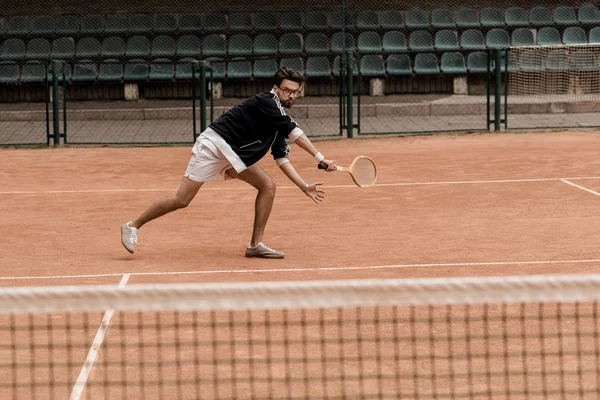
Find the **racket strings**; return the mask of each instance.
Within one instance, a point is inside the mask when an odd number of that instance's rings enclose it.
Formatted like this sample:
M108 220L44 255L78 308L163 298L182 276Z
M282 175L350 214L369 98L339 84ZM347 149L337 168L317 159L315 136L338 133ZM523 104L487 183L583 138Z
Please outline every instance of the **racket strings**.
M370 186L374 184L377 177L376 168L373 162L367 158L363 158L358 160L353 169L353 174L357 184L360 186Z

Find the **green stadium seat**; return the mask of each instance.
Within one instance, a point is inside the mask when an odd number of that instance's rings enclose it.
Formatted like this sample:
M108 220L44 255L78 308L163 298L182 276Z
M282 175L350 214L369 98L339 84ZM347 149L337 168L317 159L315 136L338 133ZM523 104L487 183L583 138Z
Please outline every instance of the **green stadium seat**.
M304 63L302 58L298 57L293 57L291 58L282 58L280 61L280 68L286 67L291 68L303 74L304 72Z
M512 32L511 41L511 46L534 46L535 42L534 35L531 29L527 28L517 28Z
M431 27L438 29L450 28L454 28L456 25L454 21L453 14L451 10L447 8L443 8L439 9L432 10L431 19Z
M404 52L408 50L406 38L403 32L397 31L388 31L383 34L382 43L383 51L387 53L393 53Z
M356 27L360 30L375 30L380 29L379 19L377 13L373 11L367 10L363 10L358 13L356 20Z
M126 50L126 46L125 42L123 38L118 36L111 36L103 39L101 49L101 59L108 59L115 58L120 59L124 58Z
M206 56L211 56L224 57L226 54L226 41L224 35L212 34L205 37L203 41L203 54Z
M459 52L447 52L442 54L441 61L441 73L447 75L466 75L467 71L465 60L463 54Z
M335 32L331 38L331 44L330 48L333 53L338 53L343 52L347 50L355 50L355 43L354 38L352 34L348 32Z
M404 28L404 21L403 16L401 12L397 10L386 10L381 12L381 27L385 30L395 30Z
M285 33L280 36L279 45L279 53L285 55L289 55L302 54L302 48L303 48L301 35L296 33Z
M328 58L324 56L318 56L316 57L308 57L306 63L306 76L309 78L329 78L331 75L331 68L330 63Z
M557 25L563 26L576 25L578 24L577 17L576 9L574 7L566 6L560 6L555 9L554 14L554 20Z
M547 55L545 64L545 68L549 71L568 71L570 68L569 52L565 49L561 49L557 50L551 50Z
M336 56L333 61L332 71L334 76L336 77L340 76L340 72L341 62L340 56ZM357 63L353 58L352 63L352 67L353 75L356 76L358 75L358 68Z
M476 74L487 73L488 69L488 54L485 52L480 51L476 52L468 53L467 60L467 68L468 72L472 74Z
M164 35L159 35L154 38L152 42L151 53L151 58L173 58L175 55L177 46L174 38L170 36Z
M457 32L452 30L438 30L435 35L435 43L434 45L436 50L446 51L459 50L460 48Z
M88 36L99 36L103 34L105 29L105 20L101 15L91 14L83 17L81 23L81 35ZM74 77L75 75L75 69L74 71Z
M78 35L80 31L80 22L78 17L73 15L61 15L58 20L56 25L55 32L56 36L74 37Z
M120 14L112 14L107 17L105 31L104 31L106 35L117 36L125 36L128 32L128 23L127 16Z
M274 56L277 54L278 44L277 38L271 33L261 33L255 37L253 46L254 54L260 56L266 55L270 56Z
M303 28L302 16L299 12L291 11L286 11L281 13L279 25L281 30L286 31L291 31L300 32Z
M254 61L253 74L254 78L272 78L278 68L277 65L277 61L273 59L258 59Z
M36 17L32 24L31 29L31 35L38 37L50 37L54 35L55 27L55 22L53 17L46 15Z
M126 52L125 54L127 58L134 59L145 59L149 58L150 54L150 42L148 38L144 36L138 35L132 37L128 39L127 43Z
M554 27L544 27L539 29L537 33L537 45L550 46L557 45L561 45L562 41L558 29Z
M21 69L20 78L21 82L28 83L40 83L44 82L47 74L44 64L38 61L29 61L23 65Z
M432 53L418 53L415 57L414 67L416 75L436 75L440 74L439 64L438 59L436 55Z
M430 27L429 16L427 12L423 10L419 9L411 9L406 12L406 18L405 23L407 28L414 29L422 29Z
M53 59L64 60L69 60L73 58L75 53L75 43L73 38L69 37L63 37L54 39L52 43L51 56Z
M360 62L360 75L368 77L381 77L385 76L385 70L384 61L382 55L369 54L361 57Z
M409 49L412 51L432 51L434 48L434 43L432 35L430 31L422 30L418 30L412 32L409 37Z
M554 18L552 12L549 8L545 7L535 7L530 10L529 19L529 25L533 27L539 27L550 26L554 25Z
M28 17L24 16L16 16L9 19L6 24L5 34L9 37L18 36L25 36L29 35L30 31L30 26Z
M329 42L328 38L324 33L320 32L312 32L307 35L306 36L304 41L306 54L312 55L317 54L329 54Z
M159 34L172 35L176 35L178 27L177 22L176 15L165 13L155 15L154 28L154 32Z
M10 61L2 61L0 64L0 83L9 84L15 84L19 82L20 73L19 66L17 63Z
M151 35L153 27L151 26L153 25L152 16L148 14L143 14L135 14L130 17L129 26L129 34L134 35Z
M76 57L80 59L95 59L99 57L101 53L101 44L97 38L93 37L84 37L77 42L76 53Z
M588 42L591 44L599 44L600 42L600 27L593 27L589 32L589 38Z
M529 18L526 10L521 7L510 7L506 9L504 21L507 27L524 27L529 25Z
M175 81L193 80L199 78L200 70L200 65L199 61L193 58L186 58L179 59L175 67Z
M305 16L304 28L309 31L313 31L324 30L328 29L329 26L327 16L324 12L318 11L314 11L312 12L308 12Z
M543 55L545 53L535 50L525 50L519 54L518 63L518 69L522 71L529 72L541 72L545 70L545 61Z
M250 32L252 29L252 23L250 14L246 12L240 12L238 13L232 13L229 17L229 27L231 31L236 32Z
M113 59L106 59L100 64L99 68L98 77L98 81L103 82L120 82L123 80L124 72L123 65L119 60Z
M277 30L277 22L275 14L270 12L259 12L254 14L254 18L253 25L255 31L273 31Z
M578 12L578 20L580 24L585 25L600 25L600 9L594 4L589 3L585 3L580 6Z
M600 70L597 59L592 51L588 50L574 50L571 55L571 69L578 71L596 71Z
M563 44L568 45L587 44L587 39L586 34L583 28L579 27L575 27L571 26L566 28L563 33Z
M331 15L331 28L335 30L350 29L354 28L354 20L352 15L348 12L343 12L340 10L334 11Z
M177 42L177 48L176 52L177 56L182 57L186 57L199 58L201 54L201 44L200 40L197 36L193 35L184 35L179 38Z
M412 75L412 69L410 57L406 54L393 54L387 57L387 62L386 71L388 75L393 76L408 76Z
M88 82L95 82L98 76L98 72L96 64L91 60L80 60L74 65L73 69L72 82L77 82L81 83Z
M205 31L211 33L223 33L227 31L227 19L225 14L221 13L209 13L205 16L204 29Z
M367 31L360 33L357 43L357 48L359 53L381 53L383 49L382 44L381 38L377 32L371 31Z
M169 81L173 80L174 76L174 65L170 59L163 58L159 58L154 60L150 64L150 68L148 78L152 81Z
M504 27L505 25L504 21L504 17L501 10L497 8L491 7L486 7L481 10L480 14L480 18L481 26L487 28L493 28Z
M11 60L21 60L25 58L26 52L26 46L23 40L18 38L8 38L4 43L2 47L2 53L0 56L0 60L4 61Z
M26 59L31 60L46 60L50 59L51 53L51 44L47 39L43 38L35 38L30 40L27 44Z
M138 82L145 81L148 79L149 70L148 65L144 60L140 59L132 59L125 65L124 78L125 81L134 81Z
M228 56L247 56L252 54L253 50L252 40L249 35L243 34L237 34L230 36L228 43Z
M242 59L236 60L235 59L228 62L227 67L227 78L232 79L250 79L252 76L252 70L251 61Z
M179 29L181 33L188 34L199 34L202 30L203 27L201 15L196 13L187 13L185 14L181 14L179 20Z
M479 18L475 9L471 8L462 8L457 10L455 15L456 19L456 24L458 28L477 28L481 26Z
M496 49L506 48L510 47L510 38L508 33L506 30L499 28L495 28L487 32L486 37L486 47Z
M216 80L222 80L225 78L226 70L226 65L225 61L221 58L217 57L209 57L203 61L208 64L213 70L213 78Z
M3 36L5 35L6 25L7 24L5 19L2 17L0 17L0 36L4 37Z

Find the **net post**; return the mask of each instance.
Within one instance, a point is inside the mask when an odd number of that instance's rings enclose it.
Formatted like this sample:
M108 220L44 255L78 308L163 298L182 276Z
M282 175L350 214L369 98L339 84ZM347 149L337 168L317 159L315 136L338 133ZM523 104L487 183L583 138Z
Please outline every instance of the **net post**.
M191 63L192 71L192 110L193 132L193 141L194 143L197 138L197 132L196 111L196 103L197 93L196 84L196 66L194 62L189 62Z
M491 64L491 53L490 49L486 49L487 61L486 85L486 99L487 103L486 112L487 130L490 131L491 119L490 113L491 93L490 86Z
M62 76L63 92L62 90L63 97L62 95L63 105L63 143L66 145L68 141L67 136L67 99L66 95L67 91L66 67L67 66L63 67Z
M210 92L210 122L212 123L214 120L214 77L213 68L209 66L209 72Z
M50 96L49 91L50 85L48 77L48 66L44 63L44 88L45 92L44 99L45 103L46 121L46 133L47 143L46 141L47 146L50 146L50 136L51 138L50 129L50 121L49 123L50 115L49 105L50 101Z
M352 51L348 49L346 53L347 63L346 68L347 74L346 81L347 91L346 95L347 95L346 101L347 101L347 138L353 138L353 82L352 59Z
M501 49L494 49L494 102L494 131L500 131L501 117L501 84L502 61L501 57L502 51Z
M509 74L509 66L510 48L506 48L505 65L505 71L504 94L504 126L505 130L508 129L507 123L508 119L508 96Z
M201 131L204 132L206 128L206 67L203 62L200 66L200 116L201 122L200 120Z
M52 81L52 92L53 124L53 146L59 146L60 142L59 122L58 91L58 78L56 70L58 64L57 60L53 62Z

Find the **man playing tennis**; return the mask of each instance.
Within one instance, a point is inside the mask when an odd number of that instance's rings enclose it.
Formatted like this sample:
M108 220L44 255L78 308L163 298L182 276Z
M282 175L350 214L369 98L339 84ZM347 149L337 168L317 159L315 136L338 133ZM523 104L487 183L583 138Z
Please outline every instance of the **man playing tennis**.
M286 114L284 108L290 108L300 92L304 79L303 75L291 68L282 68L273 76L273 87L271 91L258 94L239 104L215 120L198 138L192 149L192 154L180 186L175 195L159 199L136 219L121 225L121 240L123 245L130 253L134 253L138 230L146 223L173 211L187 207L205 181L217 180L222 176L226 179L238 178L257 188L258 192L255 203L255 216L251 240L245 250L246 257L254 257L283 259L286 253L267 247L263 242L263 234L274 202L276 182L256 163L270 150L277 164L288 178L316 203L323 202L325 193L320 187L323 182L306 183L296 171L289 160L290 147L286 144L286 137L314 157L317 163L322 162L328 165L327 171L333 171L337 168L334 161L325 159L291 117Z

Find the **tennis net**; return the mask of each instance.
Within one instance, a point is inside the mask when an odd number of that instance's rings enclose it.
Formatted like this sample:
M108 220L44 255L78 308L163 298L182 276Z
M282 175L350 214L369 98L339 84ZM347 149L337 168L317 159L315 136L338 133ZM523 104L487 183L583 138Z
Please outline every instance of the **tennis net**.
M157 285L10 288L0 289L0 399L417 399L598 399L600 395L600 346L599 323L600 275L431 279Z

